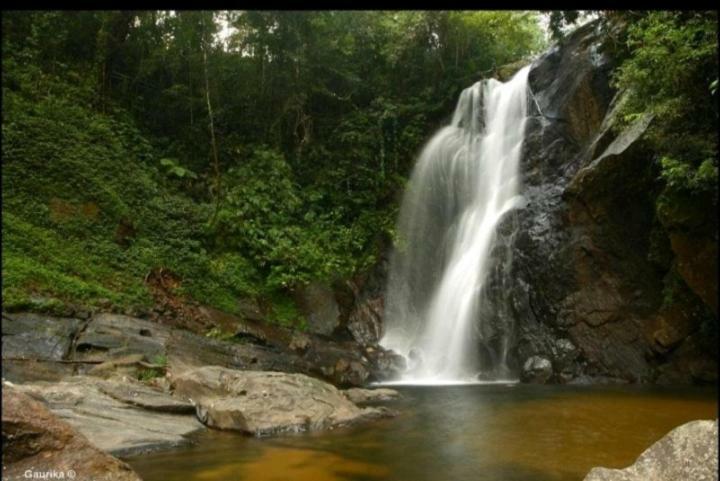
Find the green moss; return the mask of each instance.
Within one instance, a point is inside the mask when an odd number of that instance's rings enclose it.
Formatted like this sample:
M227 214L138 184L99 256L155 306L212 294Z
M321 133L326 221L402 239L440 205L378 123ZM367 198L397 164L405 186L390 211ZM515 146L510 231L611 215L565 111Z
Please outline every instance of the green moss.
M160 369L152 368L145 368L138 371L138 380L145 382L149 381L156 378L163 377L165 374L164 370Z
M271 311L268 317L270 321L284 327L293 327L299 329L307 328L307 322L304 318L293 299L281 292L275 292L269 295L269 300L271 304Z
M168 366L167 365L167 356L163 354L159 354L155 356L151 359L152 364L153 364L164 367Z

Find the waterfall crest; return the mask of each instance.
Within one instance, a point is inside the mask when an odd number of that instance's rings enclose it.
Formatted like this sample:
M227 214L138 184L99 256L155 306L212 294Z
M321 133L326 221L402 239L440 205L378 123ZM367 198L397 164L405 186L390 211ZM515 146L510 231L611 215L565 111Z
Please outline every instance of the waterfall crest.
M490 254L496 235L496 227L504 215L523 201L519 191L519 163L523 144L528 102L527 78L530 67L526 66L505 84L491 78L478 82L461 93L451 123L437 132L422 150L403 198L398 224L399 240L391 260L389 280L386 295L385 332L380 344L405 356L408 361L408 369L402 380L422 382L464 382L476 380L479 373L504 367L482 365L476 351L483 331L477 327L484 321L478 318L480 297L491 265ZM504 351L495 363L505 363Z

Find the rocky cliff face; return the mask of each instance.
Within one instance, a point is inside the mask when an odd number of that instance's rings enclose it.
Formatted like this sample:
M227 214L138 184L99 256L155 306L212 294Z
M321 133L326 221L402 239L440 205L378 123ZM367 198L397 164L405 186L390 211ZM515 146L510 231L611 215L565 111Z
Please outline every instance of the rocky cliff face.
M553 366L549 382L581 382L589 378L633 382L713 382L717 377L717 348L715 344L717 325L717 229L693 230L671 224L656 213L656 200L662 188L655 156L644 143L643 137L652 119L645 116L620 132L616 127L616 107L622 100L622 92L615 92L609 84L615 61L605 37L593 22L581 28L534 62L529 77L533 109L528 125L523 160L525 207L508 216L501 226L495 256L497 262L481 315L500 334L506 325L512 328L511 366L518 371L533 357L549 360ZM492 329L483 343L485 350L494 349ZM667 300L667 283L675 282L673 299ZM689 207L690 211L708 210L706 205Z
M527 124L522 164L524 207L511 212L500 225L493 256L495 262L478 313L479 354L485 366L495 365L509 344L508 362L510 370L528 382L616 382L713 383L717 378L717 221L711 199L675 198L672 204L658 209L658 197L663 191L657 157L644 140L653 119L647 115L624 129L618 126L618 110L624 95L611 87L611 76L619 60L610 36L595 21L580 28L534 62L529 75L531 114ZM382 335L383 294L387 271L386 255L371 272L334 288L340 311L336 335L341 331L362 345L373 346Z

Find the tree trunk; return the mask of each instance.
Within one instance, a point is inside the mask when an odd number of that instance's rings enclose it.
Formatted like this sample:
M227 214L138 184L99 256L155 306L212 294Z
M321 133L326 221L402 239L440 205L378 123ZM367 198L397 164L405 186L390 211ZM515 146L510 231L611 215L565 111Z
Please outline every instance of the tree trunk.
M192 87L193 87L192 82L192 68L190 56L191 49L188 49L187 65L188 71L188 89L189 93L188 98L189 102L190 126L192 128L194 124L194 119L193 100L192 96L193 92Z
M135 11L120 11L118 12L108 12L104 18L96 40L97 44L97 52L99 64L99 101L101 111L105 112L107 101L111 88L112 77L119 68L121 61L121 54L120 49L126 40L130 32L136 16Z
M214 125L214 121L209 89L209 80L207 56L207 43L203 42L202 52L203 54L204 79L205 83L205 94L209 119L209 129L210 131L213 168L215 178L214 181L215 208L211 224L215 223L219 210L221 195L221 182L218 153Z

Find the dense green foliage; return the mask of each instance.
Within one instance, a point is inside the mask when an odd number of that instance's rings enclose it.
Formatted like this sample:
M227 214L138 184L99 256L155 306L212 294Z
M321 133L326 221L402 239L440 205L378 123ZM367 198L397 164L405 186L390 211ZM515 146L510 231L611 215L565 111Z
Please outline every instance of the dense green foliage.
M423 141L449 114L460 90L508 63L527 58L544 47L535 14L512 12L335 12L78 12L3 12L3 292L6 308L28 306L54 308L65 303L131 308L146 307L153 303L146 280L161 269L181 279L177 292L193 300L233 312L243 296L259 297L273 306L271 318L284 323L297 322L297 310L287 294L309 280L329 280L353 275L374 262L384 238L391 236L401 188Z
M718 77L717 12L651 12L631 23L628 28L628 46L631 54L616 71L615 85L628 93L622 110L628 121L648 112L654 116L650 131L650 141L661 160L662 174L670 191L714 191L717 196L717 134L718 128L717 87Z
M176 294L234 313L241 298L254 297L270 308L268 318L287 325L303 323L289 293L306 282L347 278L371 266L392 232L400 194L420 146L448 116L461 90L480 78L510 70L545 47L536 14L515 12L332 12L79 11L75 12L4 12L2 45L3 145L3 295L5 308L62 309L66 303L122 309L146 309L153 301L147 280L161 270L179 279ZM625 93L621 113L625 123L645 114L653 114L648 140L657 157L664 187L658 199L658 216L664 227L715 229L717 202L718 59L717 54L717 12L598 12L548 11L549 28L557 38L588 14L597 16L616 44L620 62L614 76L614 86Z
M695 195L709 195L717 206L718 97L718 11L570 11L548 11L548 27L555 39L562 40L565 32L584 16L599 16L601 26L616 44L616 55L622 60L614 73L614 86L624 94L620 112L622 118L619 129L645 114L654 116L648 134L650 146L657 154L662 177L666 186L664 194L658 200L660 210L671 207L678 199L672 197L676 194Z
M656 156L662 188L656 199L657 224L656 231L670 232L675 231L701 239L717 242L718 166L718 43L718 12L659 12L631 12L613 15L628 27L623 33L625 57L614 75L614 85L625 94L620 110L621 118L620 127L644 115L653 116L645 139ZM665 277L664 305L692 305L688 298L689 289L680 278L676 266L672 265Z

